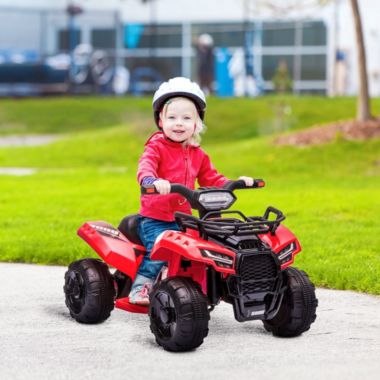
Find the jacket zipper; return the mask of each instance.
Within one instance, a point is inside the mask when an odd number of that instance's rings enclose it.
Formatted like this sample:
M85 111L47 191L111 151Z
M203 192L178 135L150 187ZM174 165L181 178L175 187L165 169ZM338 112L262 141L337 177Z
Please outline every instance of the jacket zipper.
M187 185L188 183L188 147L187 145L184 149L184 153L185 171L185 186L188 187ZM179 201L179 205L184 205L182 204L186 203L186 199L185 198L183 202Z
M188 148L186 145L184 153L185 169L185 185L187 188L188 178Z

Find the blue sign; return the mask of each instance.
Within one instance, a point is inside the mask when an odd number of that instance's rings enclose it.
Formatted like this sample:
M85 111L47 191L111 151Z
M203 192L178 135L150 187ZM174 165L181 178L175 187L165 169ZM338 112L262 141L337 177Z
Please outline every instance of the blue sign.
M231 58L231 54L228 48L224 47L215 49L215 62L216 84L216 93L218 96L225 97L233 96L234 94L233 83L233 79L230 75L228 66Z
M124 27L124 45L128 48L136 48L138 45L140 41L141 36L144 30L144 25L135 23L136 24L126 24Z

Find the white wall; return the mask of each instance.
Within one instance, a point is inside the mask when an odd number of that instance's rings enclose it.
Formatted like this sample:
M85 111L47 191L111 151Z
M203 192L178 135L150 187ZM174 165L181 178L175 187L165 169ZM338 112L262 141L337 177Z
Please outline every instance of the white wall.
M41 18L38 12L20 14L15 12L0 13L0 23L2 31L9 31L9 33L5 32L0 32L0 47L4 49L20 49L41 50L42 48L43 42L41 38ZM15 25L23 25L19 28L15 28Z
M104 9L111 10L120 9L125 20L134 21L146 22L150 20L151 10L155 10L158 20L162 22L173 22L190 20L197 21L224 20L241 20L244 15L243 0L155 0L151 5L150 1L144 3L140 0L0 0L0 6L44 8L58 8L63 9L71 2L79 5L85 9Z

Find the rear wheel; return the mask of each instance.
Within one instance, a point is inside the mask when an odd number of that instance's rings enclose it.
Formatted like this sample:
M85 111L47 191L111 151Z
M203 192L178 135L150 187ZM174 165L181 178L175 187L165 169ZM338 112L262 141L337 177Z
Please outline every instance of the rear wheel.
M306 273L295 268L286 268L284 272L285 279L287 283L287 288L279 310L275 317L271 320L263 321L265 329L276 336L287 337L294 337L299 335L308 330L316 318L316 310L318 303L315 294L315 287L310 281Z
M195 282L188 278L180 277L172 277L164 280L155 286L150 295L150 303L149 310L151 330L155 336L158 344L168 351L186 351L191 350L201 345L208 332L209 312L207 306L207 301L200 288Z
M93 259L84 259L71 263L65 275L65 283L64 287L65 299L66 304L69 309L71 316L79 322L90 324L102 322L108 318L114 307L115 290L113 278L108 269L107 265L99 260Z

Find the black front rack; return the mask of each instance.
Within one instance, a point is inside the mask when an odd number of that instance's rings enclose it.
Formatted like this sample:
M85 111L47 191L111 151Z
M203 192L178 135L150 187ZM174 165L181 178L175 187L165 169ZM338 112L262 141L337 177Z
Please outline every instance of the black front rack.
M191 229L199 231L202 238L207 239L208 236L216 235L222 238L226 238L233 235L242 236L255 235L269 233L274 234L279 225L285 218L285 217L281 211L273 207L268 207L263 216L247 217L239 211L212 211L207 213L204 217L200 218L180 212L175 212L175 217L176 221L182 230ZM232 218L221 217L226 214L232 214L239 215L242 219ZM275 219L269 220L272 213L275 217Z

